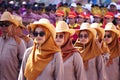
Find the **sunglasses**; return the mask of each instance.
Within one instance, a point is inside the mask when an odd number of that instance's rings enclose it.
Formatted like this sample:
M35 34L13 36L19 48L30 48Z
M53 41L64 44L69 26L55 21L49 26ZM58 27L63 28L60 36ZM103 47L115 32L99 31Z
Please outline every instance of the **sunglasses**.
M61 39L65 36L61 34L59 36L57 33L56 38L60 37L59 38Z
M83 34L85 35L80 34L79 37L79 38L83 38L87 39L88 38L88 34Z
M0 23L0 27L7 27L11 25L12 23L8 21L1 21Z
M45 33L44 31L40 31L42 32L37 33L39 32L33 32L33 34L36 38L39 34L40 37L42 37L46 34Z
M105 35L104 38L109 38L113 37L109 34L110 35Z

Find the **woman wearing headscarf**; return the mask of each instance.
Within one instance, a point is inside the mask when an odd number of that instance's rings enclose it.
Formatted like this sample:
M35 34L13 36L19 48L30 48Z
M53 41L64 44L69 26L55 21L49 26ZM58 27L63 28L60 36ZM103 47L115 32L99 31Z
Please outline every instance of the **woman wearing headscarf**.
M102 52L101 48L97 45L96 40L96 30L92 28L90 28L90 24L88 23L82 23L80 29L78 30L76 30L77 36L78 34L78 39L74 46L78 48L83 59L83 62L85 67L87 78L89 80L107 80L106 73L105 74L105 69L102 56L101 57Z
M56 38L55 40L57 44L61 49L62 56L64 63L64 80L86 80L86 76L83 63L82 59L78 50L79 49L74 48L73 44L72 43L72 39L71 41L70 36L72 36L75 32L75 30L71 29L70 30L66 22L62 21L58 21L58 24L56 26Z
M33 32L34 38L35 36L34 41L34 45L30 48L27 49L25 53L21 68L18 80L26 80L24 79L31 80L44 80L42 79L47 80L63 80L63 63L62 58L59 47L56 44L54 40L55 38L55 34L56 36L54 26L48 21L50 20L45 19L41 19L38 21L34 22L31 26Z
M13 16L16 21L18 21L18 25L16 29L15 34L22 39L23 39L24 42L26 46L26 48L28 48L32 46L33 46L34 42L33 44L33 39L29 37L26 35L24 35L26 34L22 32L25 30L27 30L25 26L24 26L22 22L22 18L18 16L14 15Z
M112 23L108 23L107 25L106 23L105 29L105 33L104 40L108 46L110 51L110 57L106 64L106 70L108 78L108 80L120 80L120 44L118 39L120 35L120 31L116 29L115 25Z
M11 13L6 11L7 12L5 12L1 15L0 24L0 28L2 32L2 33L0 37L0 80L17 80L18 78L19 71L20 67L23 57L24 52L26 48L22 39L21 39L14 34L14 30L18 24L16 20L12 18L14 17L12 15Z
M107 59L108 61L110 54L110 52L108 47L104 41L103 39L104 39L105 32L103 28L101 28L99 23L92 23L90 26L90 27L95 29L97 32L96 41L98 45L102 50L102 55L105 62L106 62Z

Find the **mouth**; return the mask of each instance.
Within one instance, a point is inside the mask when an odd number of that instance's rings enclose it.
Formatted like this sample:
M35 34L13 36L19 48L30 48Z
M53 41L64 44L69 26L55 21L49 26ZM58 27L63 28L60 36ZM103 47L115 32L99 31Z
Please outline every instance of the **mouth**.
M37 40L39 41L43 39L38 38Z

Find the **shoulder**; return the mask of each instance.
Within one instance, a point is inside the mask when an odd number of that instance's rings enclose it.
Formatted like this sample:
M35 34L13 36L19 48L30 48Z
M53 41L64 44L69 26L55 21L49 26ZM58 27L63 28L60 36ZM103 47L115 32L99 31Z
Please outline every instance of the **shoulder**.
M74 52L73 55L73 57L81 57L80 53L78 52Z
M56 52L54 55L54 59L62 59L62 53L60 52Z
M61 52L56 52L54 55L54 57L57 57L62 56Z
M32 50L32 47L31 47L29 48L28 48L25 50L24 57L28 57Z

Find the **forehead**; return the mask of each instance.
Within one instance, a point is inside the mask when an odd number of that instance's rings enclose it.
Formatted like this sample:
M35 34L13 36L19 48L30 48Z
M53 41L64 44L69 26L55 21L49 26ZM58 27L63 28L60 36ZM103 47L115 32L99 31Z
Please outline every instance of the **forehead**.
M80 30L80 34L87 34L89 33L85 30L81 31Z
M64 32L57 32L59 33L55 33L58 34L64 34Z
M114 5L110 5L110 7L117 7Z
M111 32L109 31L105 31L105 34L111 34Z
M35 31L44 31L42 27L37 27L36 26Z

